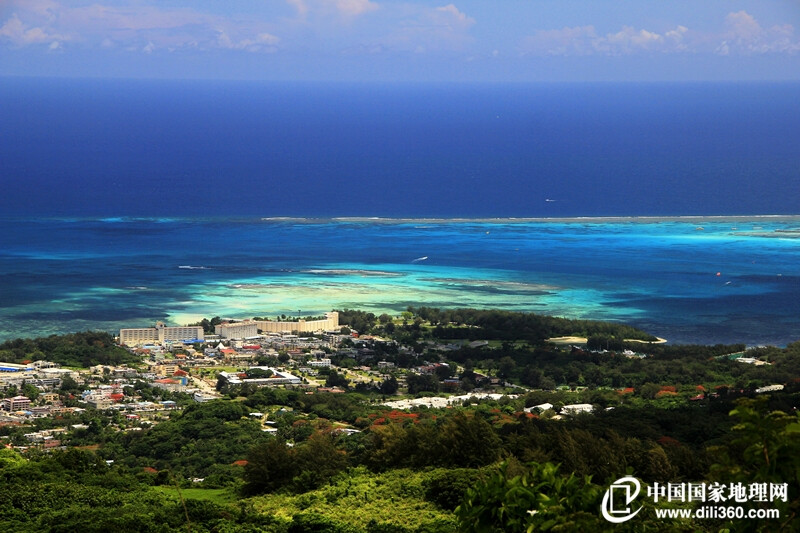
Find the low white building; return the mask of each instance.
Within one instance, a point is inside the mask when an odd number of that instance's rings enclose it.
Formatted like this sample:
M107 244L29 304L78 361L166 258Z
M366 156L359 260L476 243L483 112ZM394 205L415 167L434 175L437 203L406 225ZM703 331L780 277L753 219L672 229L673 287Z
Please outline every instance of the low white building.
M774 384L776 385L771 385L759 388L755 390L755 393L762 393L782 391L784 389L784 385L780 384Z
M545 403L529 407L524 409L525 412L542 411L553 409L554 405L550 403Z
M240 378L236 373L220 372L219 376L223 378L228 383L232 385L249 384L260 386L295 385L301 385L302 379L287 372L278 370L274 368L261 366L251 367L250 370L256 369L273 372L270 377L258 378Z
M203 393L198 391L193 394L193 398L196 402L200 403L204 403L210 401L221 398L220 396L210 395L212 394Z
M593 412L594 408L592 404L572 404L572 405L564 405L560 413L565 414L570 414L589 413Z

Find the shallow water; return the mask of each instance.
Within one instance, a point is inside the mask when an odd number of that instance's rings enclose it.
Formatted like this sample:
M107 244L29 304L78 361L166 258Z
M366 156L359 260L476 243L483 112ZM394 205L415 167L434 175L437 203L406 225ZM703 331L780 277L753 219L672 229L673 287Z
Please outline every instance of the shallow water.
M159 319L180 325L216 315L237 318L286 314L316 315L337 307L396 313L412 306L501 308L578 318L621 321L637 325L672 342L786 344L800 337L800 217L734 217L483 220L410 219L110 218L5 218L6 231L0 237L0 339L91 329L115 331L122 327L146 326Z

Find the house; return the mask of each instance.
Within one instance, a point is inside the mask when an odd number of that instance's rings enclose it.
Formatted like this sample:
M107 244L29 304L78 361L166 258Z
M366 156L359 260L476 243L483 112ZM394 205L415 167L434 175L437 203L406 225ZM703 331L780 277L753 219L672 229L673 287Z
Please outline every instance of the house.
M163 376L172 376L180 368L174 359L173 361L165 361L158 365L154 368L157 374Z
M16 396L12 398L4 398L3 403L4 408L8 411L14 411L23 410L29 408L31 404L31 400L24 396Z
M95 394L91 394L85 398L85 401L92 407L99 410L109 409L113 402L109 397L103 395Z
M455 390L459 388L460 387L460 383L458 379L452 378L448 378L450 379L445 379L442 383L443 388L450 390Z
M184 379L186 378L166 378L155 380L152 384L153 387L160 388L166 390L175 392L179 391L183 391L186 385Z
M214 396L207 394L206 394L199 392L195 392L193 396L194 400L199 403L203 403L217 399L219 399L219 396Z
M54 403L59 402L60 398L59 394L55 393L43 393L45 394L41 394L40 398L46 403Z

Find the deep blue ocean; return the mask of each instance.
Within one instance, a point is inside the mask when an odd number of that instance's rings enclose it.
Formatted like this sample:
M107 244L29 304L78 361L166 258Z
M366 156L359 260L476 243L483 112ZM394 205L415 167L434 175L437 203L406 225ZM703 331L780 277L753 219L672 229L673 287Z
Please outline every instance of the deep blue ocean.
M800 217L763 215L800 215L800 84L358 85L273 84L246 82L18 79L0 77L0 338L149 324L157 318L180 324L203 317L318 313L339 307L398 312L409 305L490 307L630 322L675 342L786 344L800 338Z

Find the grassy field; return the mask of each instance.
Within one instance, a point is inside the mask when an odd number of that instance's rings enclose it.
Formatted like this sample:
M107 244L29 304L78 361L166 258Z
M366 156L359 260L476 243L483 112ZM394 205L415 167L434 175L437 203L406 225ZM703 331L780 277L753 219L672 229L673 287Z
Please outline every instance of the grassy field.
M233 503L238 500L238 496L229 489L192 488L191 488L180 489L180 495L185 499L207 500L220 505L225 505ZM152 488L161 493L179 500L178 489L173 486L156 486Z
M454 531L455 523L453 514L440 508L425 499L425 481L431 473L408 470L397 470L377 474L369 472L366 468L360 467L339 476L330 484L304 494L271 494L243 499L229 489L184 488L179 491L184 500L206 500L225 507L240 501L258 513L289 521L296 515L309 512L313 512L341 524L347 524L363 530L372 521L382 524L393 524L414 530ZM152 489L174 500L179 499L178 490L173 486L157 486Z
M287 518L305 511L313 511L338 522L363 528L372 520L382 523L402 525L413 530L418 528L433 525L456 525L452 514L425 500L424 481L428 473L409 470L399 470L378 474L371 473L363 468L355 468L347 475L342 475L333 483L311 492L298 495L288 495L280 494L255 497L250 500L256 510L263 513Z

